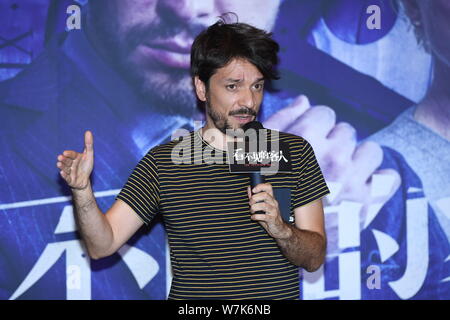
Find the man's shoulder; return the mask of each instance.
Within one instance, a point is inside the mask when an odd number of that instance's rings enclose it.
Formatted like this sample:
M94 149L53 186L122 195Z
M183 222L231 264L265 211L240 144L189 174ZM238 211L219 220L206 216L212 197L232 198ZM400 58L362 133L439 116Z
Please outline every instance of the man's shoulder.
M47 48L18 74L13 78L0 82L0 103L3 107L18 108L22 110L43 111L47 110L49 103L56 100L58 94L64 86L68 86L74 72L72 65L64 55L59 48L51 46Z
M411 142L411 138L417 135L417 132L421 130L421 126L413 119L413 114L415 109L414 105L404 111L396 117L392 123L371 135L367 139L378 143L384 146L388 146L396 150L399 146L407 144Z
M155 146L148 151L147 155L156 159L161 158L170 157L172 153L174 148L184 148L191 147L191 144L194 138L194 131L192 131L188 134L183 136L177 137L165 143Z

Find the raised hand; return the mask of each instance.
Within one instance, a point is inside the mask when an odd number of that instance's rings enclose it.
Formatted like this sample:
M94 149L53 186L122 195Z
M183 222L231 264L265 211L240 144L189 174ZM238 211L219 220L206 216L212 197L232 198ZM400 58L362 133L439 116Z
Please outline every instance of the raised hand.
M82 190L89 186L90 182L90 176L93 169L94 159L93 140L93 136L90 131L86 131L84 137L84 151L81 153L71 150L66 150L56 158L58 161L56 165L60 170L60 174L62 177L72 189Z

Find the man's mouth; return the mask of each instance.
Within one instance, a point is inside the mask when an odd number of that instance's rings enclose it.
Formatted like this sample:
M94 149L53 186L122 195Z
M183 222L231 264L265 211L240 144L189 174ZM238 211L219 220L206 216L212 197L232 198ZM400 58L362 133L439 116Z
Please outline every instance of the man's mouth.
M156 62L172 68L185 69L189 69L190 65L190 56L191 42L185 41L181 42L171 39L167 40L157 40L147 43L139 44L138 49L143 56L147 59L152 59Z
M250 115L233 115L233 117L239 122L237 123L243 124L247 123L253 120L254 116Z

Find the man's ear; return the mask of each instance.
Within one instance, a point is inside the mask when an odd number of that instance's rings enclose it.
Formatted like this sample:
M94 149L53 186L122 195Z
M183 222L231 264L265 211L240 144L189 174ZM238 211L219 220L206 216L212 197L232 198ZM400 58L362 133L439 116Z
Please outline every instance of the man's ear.
M194 84L196 93L199 100L205 102L206 100L206 87L205 83L201 80L200 80L198 76L195 76L194 79Z

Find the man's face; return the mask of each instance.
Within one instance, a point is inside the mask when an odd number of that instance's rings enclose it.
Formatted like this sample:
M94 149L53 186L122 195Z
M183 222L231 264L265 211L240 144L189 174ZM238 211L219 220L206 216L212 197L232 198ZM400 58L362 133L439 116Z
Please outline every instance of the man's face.
M206 128L216 128L225 134L227 129L236 129L241 128L244 124L254 120L258 112L263 98L264 80L263 76L259 70L251 63L246 60L240 59L234 59L227 65L217 70L210 79L208 84L203 83L197 76L195 79L195 87L198 98L206 103L207 119Z
M169 112L184 113L192 112L196 100L192 92L192 85L189 73L191 44L198 33L215 22L221 14L228 12L236 13L240 22L245 22L262 29L269 30L273 27L277 13L280 0L265 1L263 6L259 0L107 0L90 0L92 4L90 9L94 33L97 33L96 40L122 75L145 97L163 105Z
M421 22L425 31L425 37L427 38L432 54L448 67L450 67L450 1L446 0L435 0L431 1L417 1L420 10Z

